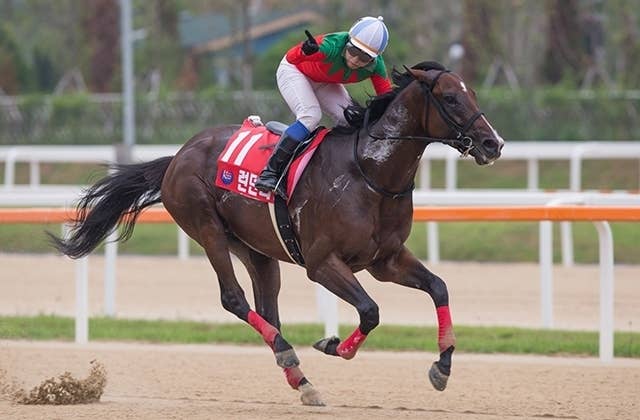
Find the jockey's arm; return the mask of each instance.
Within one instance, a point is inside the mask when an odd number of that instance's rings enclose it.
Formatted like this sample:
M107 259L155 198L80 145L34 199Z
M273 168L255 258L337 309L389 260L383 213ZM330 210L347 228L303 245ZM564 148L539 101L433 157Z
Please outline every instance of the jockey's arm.
M388 92L392 90L392 86L391 83L387 77L384 77L378 74L373 74L370 79L373 86L377 95L380 95Z

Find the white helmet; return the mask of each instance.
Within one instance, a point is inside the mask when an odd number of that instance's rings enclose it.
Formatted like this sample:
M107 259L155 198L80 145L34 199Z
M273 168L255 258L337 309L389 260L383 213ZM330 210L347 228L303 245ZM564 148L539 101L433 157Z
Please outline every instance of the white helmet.
M388 43L389 35L381 15L376 18L372 17L364 17L357 20L349 30L350 42L355 46L368 54L374 58L383 52Z

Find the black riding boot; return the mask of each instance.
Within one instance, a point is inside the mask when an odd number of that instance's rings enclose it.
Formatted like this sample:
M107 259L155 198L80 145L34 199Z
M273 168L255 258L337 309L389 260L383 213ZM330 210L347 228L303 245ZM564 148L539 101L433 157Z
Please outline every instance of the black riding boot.
M299 143L299 142L284 132L282 136L278 142L274 151L256 183L255 182L255 187L259 190L264 192L275 191L279 179L285 167Z

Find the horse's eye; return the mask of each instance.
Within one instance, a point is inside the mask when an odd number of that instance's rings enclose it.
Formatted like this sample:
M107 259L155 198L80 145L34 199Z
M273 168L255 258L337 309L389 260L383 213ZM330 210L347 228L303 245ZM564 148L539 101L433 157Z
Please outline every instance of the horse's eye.
M457 100L455 96L453 95L445 95L444 98L443 98L446 103L450 105L454 105L457 104Z

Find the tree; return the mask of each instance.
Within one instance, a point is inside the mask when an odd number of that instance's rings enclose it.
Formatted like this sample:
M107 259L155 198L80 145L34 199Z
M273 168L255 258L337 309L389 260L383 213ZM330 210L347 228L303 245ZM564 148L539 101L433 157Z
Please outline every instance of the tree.
M108 92L112 90L112 81L120 60L119 51L120 34L119 23L119 9L117 0L96 0L87 3L88 15L86 20L85 31L91 49L89 85L94 92Z
M566 78L572 79L577 82L578 78L576 75L583 75L586 62L586 57L583 44L583 32L580 24L578 0L546 0L546 11L548 20L547 33L547 42L545 55L542 67L542 72L546 82L557 83Z
M4 27L0 25L0 87L6 94L16 94L20 93L21 89L25 89L28 83L29 70L27 65L21 56L19 47L11 33Z
M462 68L461 72L464 79L475 84L479 82L483 76L482 70L490 66L503 49L498 36L498 20L500 16L500 6L498 3L486 0L465 0L463 4L462 14L464 32L463 30L462 43L464 47L465 54L462 60Z

